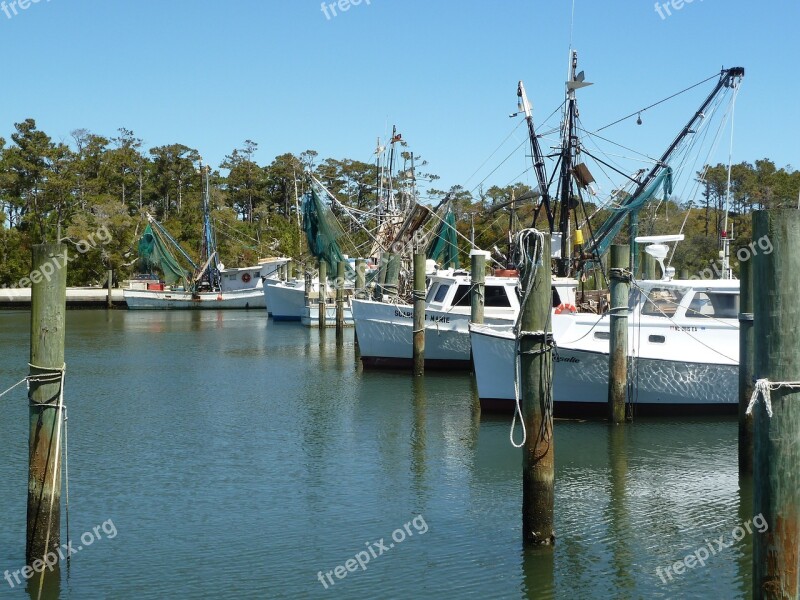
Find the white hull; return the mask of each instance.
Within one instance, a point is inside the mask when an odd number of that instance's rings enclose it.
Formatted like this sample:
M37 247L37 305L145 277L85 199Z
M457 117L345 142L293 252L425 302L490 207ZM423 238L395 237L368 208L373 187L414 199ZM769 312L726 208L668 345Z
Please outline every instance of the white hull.
M203 292L193 297L191 293L180 291L168 291L134 290L126 289L122 291L129 310L180 310L207 309L211 310L224 309L252 309L265 307L264 295L261 289L254 289L226 292Z
M639 358L630 373L638 387L633 399L636 405L678 406L682 405L735 406L737 402L738 376L738 365L688 362L653 358ZM484 326L472 325L471 339L478 393L484 405L492 408L512 410L514 405L514 359L515 343L511 331L500 331ZM565 348L557 348L558 359L554 359L554 402L561 404L595 404L601 412L608 401L608 353Z
M300 322L304 325L311 327L319 327L319 304L313 304L304 308L304 312ZM336 304L327 304L325 309L326 327L335 327L336 323ZM343 308L344 325L347 327L353 327L353 320L350 306L346 305Z
M365 364L400 366L412 361L413 306L354 299L352 303L353 314L362 360ZM448 312L426 309L425 326L425 362L433 365L470 368L469 308L455 307ZM497 323L509 322L513 315L509 309L508 319L495 318L490 320Z
M305 285L304 281L297 279L288 282L266 279L264 283L263 293L265 300L265 305L270 315L277 321L300 321L306 312L305 299Z

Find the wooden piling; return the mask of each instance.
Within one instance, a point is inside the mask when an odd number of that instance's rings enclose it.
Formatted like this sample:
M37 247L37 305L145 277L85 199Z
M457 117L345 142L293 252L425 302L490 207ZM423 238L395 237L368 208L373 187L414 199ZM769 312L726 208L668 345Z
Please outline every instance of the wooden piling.
M641 260L641 279L646 280L656 280L656 263L655 258L648 253L642 247Z
M490 252L476 250L472 250L470 254L471 258L471 322L478 324L484 324L485 291L485 279L486 259Z
M337 341L341 342L344 331L344 293L345 271L345 261L340 261L337 265L337 272L335 284L336 306L336 320L335 324Z
M112 295L113 279L113 270L109 269L107 272L107 308L113 308L113 299Z
M394 298L398 297L399 277L400 273L401 259L400 255L396 253L391 253L389 257L386 270L386 278L384 288L384 294Z
M630 258L630 269L635 278L641 278L638 246L634 239L638 236L639 225L638 220L638 214L636 211L632 211L629 215L629 236Z
M800 388L785 386L770 390L772 417L768 413L763 395L754 409L754 516L762 516L767 525L766 531L754 530L753 598L797 598L800 593L798 566L800 559ZM800 382L800 354L796 335L800 329L800 305L797 301L797 291L800 287L800 260L796 251L800 243L800 212L792 208L753 212L753 239L770 239L772 251L755 253L753 272L754 307L755 371L757 378L767 380L772 384Z
M63 415L60 406L64 360L67 259L67 247L62 244L42 244L32 246L31 328L29 402L29 473L27 503L26 561L29 566L36 560L42 560L48 552L54 552L60 545L61 447L61 426Z
M327 279L327 264L323 259L319 264L318 270L319 274L319 286L318 309L318 323L319 329L324 330L326 327L326 313Z
M619 424L624 422L627 397L628 327L628 304L630 280L628 267L630 256L629 247L622 245L612 245L611 251L610 288L611 301L610 322L609 367L608 402L608 416L610 423Z
M384 293L384 288L386 280L388 263L390 256L386 251L381 256L378 274L375 289L374 299L377 301L382 301Z
M287 280L289 280L294 279L295 275L294 270L294 263L291 259L287 261L286 266Z
M754 300L752 282L752 260L740 262L740 302L739 325L739 433L738 455L739 473L745 475L753 475L753 415L747 415L746 411L754 389L754 355L753 346L755 341L753 335L753 304Z
M426 254L416 252L413 256L413 346L412 355L414 376L421 376L424 372L425 338L425 311L426 305L425 300L426 284Z
M355 260L355 286L354 293L356 297L360 298L364 297L366 284L365 283L365 275L366 263L364 259L360 258Z
M531 290L522 307L521 326L519 345L522 412L527 435L523 450L523 534L525 543L533 545L548 545L554 543L554 448L552 402L552 362L550 324L552 305L550 257L551 239L549 234L544 234L542 254L546 265L538 268L532 265L522 273L522 288Z
M680 274L680 279L683 280L688 280L690 276L689 274L689 270L686 268L682 268Z
M304 290L304 306L309 307L309 314L311 314L311 301L312 279L312 275L306 270L304 270L304 281L305 285Z

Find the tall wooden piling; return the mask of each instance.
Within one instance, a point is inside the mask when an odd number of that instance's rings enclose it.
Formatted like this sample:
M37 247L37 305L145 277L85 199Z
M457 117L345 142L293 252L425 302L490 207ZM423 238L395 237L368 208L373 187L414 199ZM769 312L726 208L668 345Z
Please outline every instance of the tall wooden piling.
M107 308L113 308L113 299L112 295L113 281L113 270L109 269L107 272Z
M800 388L787 385L800 383L800 354L796 335L800 329L800 305L797 301L797 291L800 287L800 260L796 251L800 243L800 211L793 209L778 209L767 211L755 211L753 218L753 239L770 239L773 252L756 252L753 266L755 363L756 378L771 383L771 417L763 393L754 409L754 516L762 515L768 529L754 532L753 594L755 598L798 598L800 591L798 564L800 557Z
M304 290L304 306L309 307L309 314L311 314L311 301L312 279L312 275L308 271L304 269L304 281L305 285Z
M341 342L343 338L344 328L344 294L345 272L345 261L340 261L337 265L337 272L335 284L336 312L336 320L335 324L337 341Z
M549 262L551 243L549 234L544 234L542 254L545 266L530 265L522 274L523 289L531 289L522 307L520 339L519 344L522 411L527 434L523 452L523 535L525 543L535 545L548 545L554 543L554 447L552 403L552 362L550 324L552 306L551 273Z
M414 375L418 376L424 374L425 336L425 325L426 255L422 253L414 253L413 258L413 347L412 354Z
M471 258L471 322L481 325L484 321L485 293L485 281L486 259L490 252L476 250L472 250L470 254Z
M295 275L294 270L294 263L291 259L287 261L286 266L287 280L289 280L294 279Z
M388 264L390 257L389 253L384 252L381 256L375 289L374 297L376 301L382 301L384 293L384 288L386 280Z
M319 263L318 273L319 271L319 286L318 309L318 321L319 329L324 330L326 327L326 319L327 273L327 263L322 259Z
M63 415L60 407L64 361L67 258L67 247L62 244L43 244L33 246L32 257L31 325L29 407L29 473L27 503L26 561L28 565L60 547L61 447L61 426Z
M401 261L401 256L396 253L389 254L386 270L386 277L384 287L384 294L394 298L398 297L399 280Z
M740 302L739 325L739 433L738 455L739 473L745 475L753 475L753 416L746 413L754 388L754 350L753 322L754 300L752 282L752 260L740 262Z
M635 277L640 277L639 250L635 239L638 235L639 226L638 219L638 212L632 211L629 215L629 236L630 258L630 269L634 276Z
M365 275L366 263L364 259L358 258L355 262L355 286L354 292L355 296L359 298L364 297L365 289L366 285L365 281L366 281Z
M648 280L656 280L656 262L654 257L648 253L643 248L641 255L641 279Z
M624 422L627 397L628 327L628 305L630 278L628 269L630 256L629 247L622 245L612 245L611 250L610 291L611 296L609 364L608 407L609 422L616 424Z

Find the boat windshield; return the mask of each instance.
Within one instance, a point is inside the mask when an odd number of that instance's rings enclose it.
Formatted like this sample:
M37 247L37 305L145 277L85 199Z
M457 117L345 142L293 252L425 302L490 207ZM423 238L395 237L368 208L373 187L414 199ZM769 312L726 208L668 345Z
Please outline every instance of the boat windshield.
M686 292L684 290L668 287L653 287L648 292L640 313L645 316L650 316L673 317L680 303Z
M692 299L686 313L686 318L713 318L734 319L738 318L739 310L739 294L733 293L706 291L697 291Z

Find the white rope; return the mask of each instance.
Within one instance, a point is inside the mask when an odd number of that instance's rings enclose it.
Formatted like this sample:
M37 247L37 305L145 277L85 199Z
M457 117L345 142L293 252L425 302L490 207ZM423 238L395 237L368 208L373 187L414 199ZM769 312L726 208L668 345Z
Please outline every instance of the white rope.
M511 444L516 448L521 448L525 445L527 438L527 433L521 406L520 387L521 358L520 349L521 322L524 307L531 292L537 269L543 264L542 256L544 243L544 234L535 229L523 229L517 235L517 251L519 258L517 265L521 273L527 273L527 269L531 270L527 280L527 285L521 297L520 309L513 329L515 337L515 364L514 382L515 408L509 436ZM518 445L514 439L514 432L518 415L522 429L522 440ZM523 279L521 276L518 284L522 286Z
M1 393L0 394L0 398L2 397L23 383L25 383L28 381L28 377L26 377L21 380L10 387Z
M746 415L751 415L754 408L758 401L759 396L763 397L766 410L769 417L772 418L773 414L771 399L771 391L783 388L796 389L800 389L800 382L771 382L765 378L756 380L753 393L746 411Z

